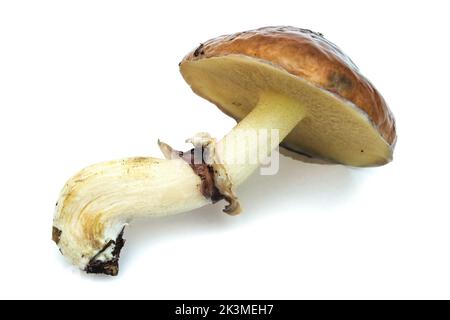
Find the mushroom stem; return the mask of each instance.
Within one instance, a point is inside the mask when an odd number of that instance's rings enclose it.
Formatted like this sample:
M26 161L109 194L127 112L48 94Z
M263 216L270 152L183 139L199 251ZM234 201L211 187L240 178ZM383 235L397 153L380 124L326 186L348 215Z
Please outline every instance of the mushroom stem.
M63 255L80 268L89 272L102 273L116 275L118 271L118 255L123 244L122 233L124 226L134 218L169 215L188 211L212 203L211 199L205 198L200 189L201 179L194 172L188 163L181 159L130 158L97 164L84 169L68 181L62 191L56 207L53 229L53 238ZM231 153L236 153L231 159L256 152L264 145L271 144L270 148L263 149L267 157L279 141L273 141L270 134L264 139L259 139L254 143L246 142L242 147L229 141L242 141L243 130L278 130L278 137L281 141L304 116L301 106L286 96L270 93L264 93L259 100L258 105L223 139L215 145L216 157L221 160ZM221 163L233 187L239 186L259 165L261 158L255 161L237 164L232 160Z
M113 254L117 240L123 229L133 218L163 216L188 211L211 203L211 199L206 199L199 191L200 179L186 162L180 159L169 160L150 158L130 158L94 164L84 169L70 179L64 187L57 202L53 225L53 238L63 255L73 264L84 270L97 260L108 262L116 258ZM108 270L116 270L109 265L103 265L98 268L98 273L104 273ZM96 271L90 268L90 272Z
M265 157L269 156L278 145L305 116L304 110L299 101L284 95L271 92L262 92L257 104L247 116L229 133L220 141L216 145L216 153L223 163L227 173L233 185L237 186L244 182L261 164Z

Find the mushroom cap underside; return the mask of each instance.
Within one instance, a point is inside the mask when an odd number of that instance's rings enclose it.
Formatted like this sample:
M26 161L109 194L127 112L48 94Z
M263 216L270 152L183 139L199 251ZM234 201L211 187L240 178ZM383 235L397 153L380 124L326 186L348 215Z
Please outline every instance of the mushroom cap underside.
M208 41L186 56L180 64L180 71L194 92L217 105L223 112L240 122L256 105L262 92L273 91L287 95L298 100L306 110L306 118L282 141L281 146L295 152L330 161L355 166L368 166L381 165L391 161L396 138L394 118L383 98L367 79L360 75L352 61L339 50L336 46L324 39L322 35L308 30L286 27L270 27L217 38Z

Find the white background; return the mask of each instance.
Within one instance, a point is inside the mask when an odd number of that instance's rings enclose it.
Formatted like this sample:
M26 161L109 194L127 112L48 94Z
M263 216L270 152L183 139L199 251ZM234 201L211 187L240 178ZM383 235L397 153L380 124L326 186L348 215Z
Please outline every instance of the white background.
M0 137L1 141L0 198L0 298L300 298L450 298L449 134L449 22L446 1L260 1L108 1L1 1L0 6ZM127 243L122 255L120 275L116 278L86 275L67 263L50 240L54 205L59 192L67 179L83 167L101 161L131 156L161 156L155 142L159 137L180 149L187 149L184 139L199 131L207 131L220 138L235 124L213 106L192 93L179 74L178 63L187 52L211 37L267 25L292 25L319 31L342 48L384 95L396 117L399 137L393 162L385 167L364 169L307 164L282 157L280 172L275 176L253 176L237 191L245 210L241 216L229 217L221 212L222 203L178 216L134 223L126 232Z

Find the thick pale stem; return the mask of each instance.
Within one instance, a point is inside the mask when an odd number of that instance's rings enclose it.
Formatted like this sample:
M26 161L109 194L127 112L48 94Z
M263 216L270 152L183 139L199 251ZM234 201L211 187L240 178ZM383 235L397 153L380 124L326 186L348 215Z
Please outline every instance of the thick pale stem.
M180 159L168 160L149 158L131 158L101 163L88 167L69 180L62 191L56 208L53 231L53 239L58 245L61 251L72 263L89 272L117 273L117 261L121 238L122 227L133 218L140 216L153 216L174 214L194 209L211 203L211 199L206 199L200 190L201 180L193 171L188 163ZM261 146L268 144L272 147L265 150L267 156L275 146L269 133L264 140L258 139L253 143L246 143L242 146L227 142L241 139L242 131L261 130L278 130L279 142L291 131L304 116L301 105L289 98L278 94L264 93L257 106L223 139L217 143L216 157L220 159L225 158L227 153L234 152L236 157L257 154ZM261 158L255 161L236 164L225 161L223 165L233 187L239 185L259 166Z
M235 187L245 181L260 165L262 160L262 156L268 156L305 116L304 109L298 102L288 96L267 92L262 94L256 107L228 134L217 144L216 152L218 156L223 162L229 177ZM272 132L279 133L273 137ZM260 154L262 150L264 154ZM272 141L275 139L279 141Z
M133 219L139 217L152 217L169 215L184 212L210 204L211 200L204 198L199 189L200 179L184 160L170 160L150 158L130 158L96 164L85 168L67 182L63 189L57 202L53 226L53 239L57 244L64 256L83 270L95 255L101 251L109 241L115 241L125 225ZM112 257L110 250L105 252L105 261Z

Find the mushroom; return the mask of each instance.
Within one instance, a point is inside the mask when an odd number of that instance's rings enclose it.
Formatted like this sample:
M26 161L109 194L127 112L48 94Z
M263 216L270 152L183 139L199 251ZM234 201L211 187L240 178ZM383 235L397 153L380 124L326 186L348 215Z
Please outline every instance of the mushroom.
M226 142L238 139L242 130L276 130L281 146L295 153L330 162L362 167L383 165L391 161L396 140L395 121L383 98L367 79L362 76L353 62L336 46L324 38L322 34L294 27L268 27L216 38L205 42L186 56L179 65L181 73L194 92L218 106L223 112L237 120L238 124L222 140L217 141L205 133L198 134L189 140L195 147L187 152L175 151L165 142L158 142L166 159L146 158L131 158L100 163L85 168L66 183L57 202L53 225L53 238L63 255L73 264L89 273L117 274L120 251L124 244L123 235L124 228L133 218L164 216L188 211L224 199L229 203L223 211L233 215L240 212L240 206L234 190L261 165L261 159L251 162L224 161L228 155L241 156L268 145L264 155L269 155L277 146L275 139L269 136L254 143L241 144L238 148Z

